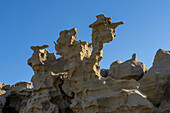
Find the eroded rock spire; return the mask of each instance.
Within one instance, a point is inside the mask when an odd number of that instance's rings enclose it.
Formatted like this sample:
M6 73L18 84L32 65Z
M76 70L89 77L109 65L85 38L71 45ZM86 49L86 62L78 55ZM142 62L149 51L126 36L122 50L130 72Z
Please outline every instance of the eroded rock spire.
M57 59L56 58L54 53L50 53L46 49L49 45L37 46L33 46L30 48L34 51L32 57L28 61L28 65L30 65L34 71L34 75L31 80L33 84L33 88L31 91L32 93L23 101L26 101L24 105L19 110L17 107L17 111L21 113L126 113L153 113L153 105L148 101L146 96L139 90L140 84L133 78L135 77L130 77L130 81L126 76L120 79L115 79L112 75L104 78L100 74L100 68L99 63L103 57L102 55L102 51L104 43L108 43L115 39L115 29L120 25L125 23L122 22L112 23L110 17L107 17L102 14L97 16L97 20L89 26L92 30L92 43L85 42L80 40L76 42L77 34L77 29L75 28L69 30L65 30L60 32L60 36L55 43L56 54L60 55L61 57ZM144 65L136 60L136 55L132 55L132 59L128 60L125 64L130 64L127 68L131 71L130 69L134 70L143 74ZM115 73L114 65L120 65L124 63L117 61L112 64L111 75ZM133 66L140 67L134 69ZM4 105L0 106L0 110ZM19 104L22 104L22 100ZM169 92L169 89L166 90ZM1 97L0 100L1 103Z

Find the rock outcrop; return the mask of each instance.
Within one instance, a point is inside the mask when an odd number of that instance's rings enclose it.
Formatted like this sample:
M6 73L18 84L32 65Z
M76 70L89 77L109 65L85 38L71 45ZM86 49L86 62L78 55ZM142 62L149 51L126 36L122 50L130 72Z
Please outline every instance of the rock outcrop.
M61 31L60 36L56 42L54 42L55 46L56 54L62 56L57 59L54 53L50 53L47 49L49 45L37 46L32 46L33 53L30 59L28 59L28 64L34 70L34 74L31 80L33 86L31 89L31 83L27 82L20 82L11 86L9 85L0 83L0 113L166 113L170 112L170 73L169 69L170 65L170 51L159 50L156 55L152 68L148 71L145 65L137 60L136 54L133 54L131 59L124 62L116 61L111 64L110 69L100 69L99 63L102 59L103 49L104 44L110 42L116 38L115 29L120 25L125 23L121 22L112 23L110 16L109 18L99 14L96 21L89 26L92 30L92 43L81 41L82 40L76 41L77 37L77 29L75 28L68 30Z
M10 88L10 85L3 83L0 82L0 113L2 113L2 109L3 109L6 102L6 98L5 98Z
M113 62L110 67L109 74L109 76L111 76L116 79L133 79L138 80L143 76L146 71L148 71L146 65L145 65L141 62L138 61L136 57L136 54L133 54L132 57L132 59L126 61L122 63L122 62L118 60L118 61Z
M150 100L153 104L154 105L158 108L159 113L166 113L170 112L170 89L170 69L170 53L169 51L165 51L161 49L159 49L156 54L153 64L153 65L149 70L143 77L139 82L141 85L140 89L148 96L148 100Z
M123 113L124 111L131 112L131 111L136 112L152 112L152 105L146 98L138 89L137 82L130 80L117 81L109 77L104 79L100 74L100 68L99 63L103 57L102 56L102 51L104 43L107 43L115 39L115 28L124 22L112 23L110 18L108 18L103 15L97 15L97 21L90 25L92 29L92 44L86 42L76 41L76 29L66 30L61 32L58 40L57 41L58 44L55 43L55 47L58 54L62 56L63 58L68 60L67 64L65 68L68 72L68 79L70 82L70 90L74 93L74 97L71 102L70 108L72 109L74 113L100 113L98 112L106 113L104 112L111 113L116 112ZM138 100L128 105L128 101L130 102L133 96ZM94 50L91 52L91 44ZM115 83L119 84L119 87L116 87Z
M23 109L20 110L20 113L72 113L72 111L70 108L71 98L73 97L69 97L64 91L64 90L72 96L70 90L65 88L70 83L66 80L67 78L67 72L65 72L64 67L66 64L67 60L65 60L62 58L56 59L55 54L47 52L49 51L44 48L48 47L48 45L45 45L41 46L35 46L31 47L34 52L32 56L28 61L28 63L32 68L33 69L35 74L32 78L31 81L33 84L32 94L28 101L27 102L27 106Z
M0 95L0 113L19 113L21 109L22 109L26 106L27 102L30 97L32 92L31 87L31 83L27 82L20 82L13 85L10 87L10 85L5 85L4 83L2 89L6 90L5 91L5 93Z
M66 66L67 60L63 59L62 57L58 59L56 59L56 57L54 53L49 53L48 50L44 49L49 47L48 45L44 45L42 46L32 46L31 48L34 52L32 56L28 61L28 65L30 65L34 71L35 74L41 72L49 72L51 71L56 73L59 72L65 72L64 68L65 64Z

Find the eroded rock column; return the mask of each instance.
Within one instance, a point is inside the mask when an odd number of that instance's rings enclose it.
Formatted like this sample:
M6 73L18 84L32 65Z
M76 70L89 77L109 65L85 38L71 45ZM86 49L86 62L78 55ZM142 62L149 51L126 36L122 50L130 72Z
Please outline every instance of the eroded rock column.
M102 54L103 44L112 41L115 37L115 28L124 22L112 23L110 18L108 18L103 15L97 15L97 21L90 25L91 28L93 28L92 35L92 44L85 42L75 40L77 36L76 28L69 30L62 31L58 40L57 41L57 45L55 42L55 47L57 51L57 54L61 55L63 58L68 60L67 64L65 68L68 72L68 78L70 81L70 90L74 93L74 97L71 102L73 103L70 106L74 113L113 113L124 113L125 111L130 113L134 113L138 112L143 113L149 112L148 113L152 112L152 104L147 100L145 95L144 95L138 90L139 86L138 82L134 80L115 80L110 77L102 78L100 74L100 68L99 63L102 58ZM91 44L94 50L91 52Z

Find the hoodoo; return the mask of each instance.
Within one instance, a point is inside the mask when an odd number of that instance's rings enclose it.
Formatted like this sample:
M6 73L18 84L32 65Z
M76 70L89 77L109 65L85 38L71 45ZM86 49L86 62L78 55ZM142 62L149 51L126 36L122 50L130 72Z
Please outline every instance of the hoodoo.
M110 69L100 69L99 63L102 59L103 49L105 43L108 43L115 39L116 34L115 29L120 25L124 24L124 22L118 22L112 23L111 18L102 14L96 16L97 20L89 26L92 30L92 43L86 42L81 40L77 41L77 28L73 28L69 30L60 31L60 35L56 42L54 42L55 46L56 54L61 56L60 58L56 59L55 53L50 53L47 49L49 45L36 46L32 46L33 53L30 59L28 59L28 64L34 70L34 74L31 80L33 87L31 89L31 83L27 82L20 82L11 86L0 82L0 113L170 113L170 69L168 68L170 65L170 52L160 49L156 54L153 66L148 70L145 64L137 60L136 54L133 54L131 59L124 62L116 61L111 64Z

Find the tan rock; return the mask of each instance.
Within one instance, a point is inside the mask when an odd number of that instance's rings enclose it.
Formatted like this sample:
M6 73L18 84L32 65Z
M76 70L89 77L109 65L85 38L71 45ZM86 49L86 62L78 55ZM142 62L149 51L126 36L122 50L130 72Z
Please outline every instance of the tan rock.
M133 79L137 80L139 79L143 76L146 71L148 71L146 65L145 65L141 62L138 61L136 57L136 54L133 54L132 57L133 58L122 63L121 61L116 61L111 64L109 72L109 76L111 76L116 79Z
M54 53L49 53L48 50L44 49L50 46L46 45L42 45L44 46L32 46L31 48L34 52L32 56L28 61L28 65L30 65L33 69L35 74L43 72L51 72L51 71L56 73L58 72L62 72L66 71L64 69L64 67L67 62L67 60L66 60L61 57L57 59L56 58L56 57Z
M9 84L1 83L0 81L0 89L5 90L9 90L10 86Z
M15 83L17 84L13 85L9 88L8 89L9 85L5 85L5 83L3 88L5 89L4 91L6 92L2 95L0 95L0 112L5 113L17 113L15 112L19 113L20 109L21 109L26 106L26 105L28 98L30 98L32 90L31 89L31 83L27 82L18 82L20 83Z
M159 113L169 112L170 109L169 108L170 103L169 99L170 93L169 89L170 85L169 83L170 77L170 68L169 70L170 62L170 53L169 51L165 51L161 49L159 49L156 54L153 65L149 70L143 77L140 81L139 81L141 85L140 89L145 93L150 101L158 108L159 108Z
M124 23L122 22L112 23L110 17L108 18L103 15L97 15L97 19L94 23L88 26L92 28L92 43L85 42L81 41L76 41L77 35L77 29L75 28L68 30L61 31L59 39L55 42L55 47L57 54L62 56L57 60L54 53L49 53L45 48L49 47L48 45L38 46L32 46L31 48L34 52L32 56L28 61L28 65L30 65L35 73L31 80L34 88L30 89L30 83L25 82L21 82L11 86L9 92L7 89L5 94L0 95L0 112L9 113L17 112L18 113L153 113L153 111L158 111L158 109L152 105L152 103L148 101L146 96L139 90L140 84L135 80L117 80L110 76L105 76L108 70L104 70L100 71L100 67L99 63L103 57L102 55L102 51L104 44L114 40L115 36L115 29L120 25ZM124 63L117 61L112 64L111 69L119 67L118 65L126 64L122 68L132 67L132 65L137 66L134 68L130 68L133 72L128 72L134 76L134 73L138 75L139 70L141 73L144 72L144 65L137 60L135 55L133 55L132 59L127 61ZM100 76L103 71L105 77ZM169 95L169 88L165 90ZM165 96L166 101L168 97ZM137 68L138 70L134 70Z
M24 90L31 89L31 83L29 82L21 81L23 82L19 82L15 84L10 87L10 92L15 92Z
M71 111L71 109L69 109L71 99L69 98L72 98L68 96L61 90L61 86L62 88L63 84L65 84L63 80L61 79L66 79L67 77L67 73L60 73L56 74L52 72L42 72L44 73L40 73L33 76L31 80L33 84L33 90L32 94L27 103L27 106L24 108L20 110L20 113L57 113L61 112L65 113L70 110ZM70 113L72 113L71 112L67 112Z
M128 112L134 112L147 113L145 112L152 113L152 105L146 98L138 89L140 84L134 80L115 80L111 78L106 77L105 80L100 74L100 69L99 62L102 58L102 54L103 44L109 42L113 40L115 36L115 29L118 25L123 24L123 22L113 23L111 22L111 18L108 18L103 15L97 15L97 21L90 25L91 28L93 28L92 35L92 44L93 50L91 54L91 48L89 47L89 43L74 41L69 41L76 38L75 32L70 38L61 38L63 36L67 36L68 32L76 31L76 29L68 30L61 37L61 34L59 38L65 39L65 41L61 41L54 45L57 51L57 54L61 55L64 58L69 60L67 63L66 68L68 71L68 80L70 80L70 85L69 89L74 93L74 97L71 102L70 108L72 109L74 113L105 113L103 112L112 113L117 112L122 113L126 110ZM85 48L85 50L81 48ZM134 100L135 97L135 102Z
M6 102L6 98L8 93L9 88L10 90L10 85L9 84L1 83L0 81L0 113L2 113L2 109L3 109Z
M6 91L4 90L0 90L0 95L2 95L6 93Z
M61 55L64 59L68 59L69 61L73 58L70 57L76 57L82 60L86 60L85 59L90 57L91 55L91 44L86 42L78 41L74 40L77 38L77 30L78 29L74 28L73 29L61 31L60 34L60 36L58 40L57 41L58 44L57 45L54 41L55 45L55 48L57 52L56 54Z

